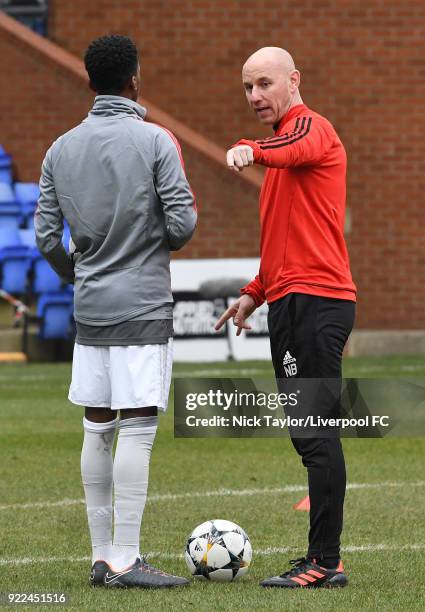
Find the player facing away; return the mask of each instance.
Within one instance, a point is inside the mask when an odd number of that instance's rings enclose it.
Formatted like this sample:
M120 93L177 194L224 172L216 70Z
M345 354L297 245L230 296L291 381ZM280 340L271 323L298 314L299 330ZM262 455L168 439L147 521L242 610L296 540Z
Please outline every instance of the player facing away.
M182 248L192 236L197 222L196 204L185 174L179 145L171 132L143 120L147 111L137 103L141 83L138 53L134 43L126 36L110 35L93 40L85 54L85 64L95 96L94 106L82 123L57 139L45 155L40 182L41 193L35 218L35 230L39 249L65 282L75 282L75 317L77 330L69 395L71 402L85 407L81 468L92 547L92 569L90 579L92 585L132 587L168 587L188 584L187 580L156 569L149 565L139 552L140 529L147 493L150 456L158 424L158 412L167 408L172 366L172 298L170 278L170 251ZM63 218L67 220L77 252L70 258L62 246ZM115 457L113 451L115 430L118 434ZM115 523L112 543L112 519Z
M344 227L346 180L346 156L344 148L331 123L303 103L299 90L300 74L288 52L278 47L265 47L252 54L243 66L242 77L247 100L260 122L273 127L274 136L259 140L240 140L227 152L227 166L235 172L256 162L267 167L260 198L261 244L260 274L241 291L242 295L218 320L217 329L232 317L238 335L250 326L245 320L266 300L269 306L268 322L273 366L280 385L293 378L332 379L340 387L342 352L354 323L356 291L351 275L343 231ZM346 480L344 457L339 437L298 437L290 430L292 442L307 470L311 508L308 550L305 558L293 560L291 569L261 582L263 587L288 587L346 586L347 582L340 557L340 541ZM335 416L335 398L320 394L309 408L324 417Z

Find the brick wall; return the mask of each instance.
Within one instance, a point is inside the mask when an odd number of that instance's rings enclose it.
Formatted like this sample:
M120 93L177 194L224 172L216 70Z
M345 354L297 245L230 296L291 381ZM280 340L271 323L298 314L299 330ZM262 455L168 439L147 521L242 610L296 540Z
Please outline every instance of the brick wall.
M91 98L88 88L82 86L79 78L60 66L58 62L41 53L7 30L0 29L0 53L3 68L0 72L0 142L14 158L14 180L38 180L42 160L49 145L62 133L82 120L87 113ZM24 28L18 24L19 29Z
M284 46L292 52L302 73L302 94L306 103L332 120L344 142L349 156L348 197L353 227L348 240L354 277L359 289L358 328L423 328L425 324L425 286L422 280L425 261L425 238L423 228L423 206L425 151L423 101L425 97L425 4L421 1L355 0L216 0L168 1L127 0L124 4L110 1L50 0L50 38L80 58L90 39L109 32L127 33L133 37L142 51L143 96L223 147L240 137L260 136L268 132L256 123L245 102L240 81L240 67L247 56L258 47L270 44ZM235 181L213 165L202 164L196 151L182 143L189 173L204 214L204 226L191 253L207 257L214 254L249 256L256 253L257 222L252 184ZM64 82L61 86L61 99L48 99L37 107L39 121L51 122L33 129L51 134L61 101L62 131L77 121L88 95ZM1 75L20 109L15 116L36 108L21 94L19 78ZM213 214L227 219L240 213L244 229L229 233L229 241L214 227ZM22 172L41 155L40 135L27 137L31 149L20 154ZM43 87L28 79L21 87L36 88L38 101L44 99ZM242 215L235 203L243 199L246 191L249 202ZM9 119L0 118L1 135ZM226 192L230 187L239 193Z

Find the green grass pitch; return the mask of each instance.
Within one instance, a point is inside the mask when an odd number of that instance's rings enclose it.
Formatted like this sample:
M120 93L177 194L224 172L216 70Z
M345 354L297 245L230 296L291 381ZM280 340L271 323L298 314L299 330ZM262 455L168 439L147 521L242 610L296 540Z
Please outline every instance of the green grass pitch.
M152 458L149 495L142 528L142 551L152 552L151 563L178 574L188 575L182 554L187 536L196 525L209 518L226 518L240 524L249 534L254 550L253 563L246 577L234 584L192 583L186 590L160 591L90 589L88 583L90 546L79 469L83 411L66 400L71 364L57 365L0 366L0 592L66 592L70 599L69 608L80 610L189 610L222 611L295 610L352 611L375 610L423 610L425 533L424 438L344 440L349 483L367 486L350 488L347 493L342 553L351 584L344 590L261 590L258 581L287 569L288 559L305 554L308 514L292 510L292 505L306 494L304 470L288 439L173 439L172 400L168 414L162 418ZM404 377L425 375L425 359L420 357L345 359L344 376ZM244 362L211 364L175 364L175 376L272 376L269 362ZM24 609L42 609L34 605Z

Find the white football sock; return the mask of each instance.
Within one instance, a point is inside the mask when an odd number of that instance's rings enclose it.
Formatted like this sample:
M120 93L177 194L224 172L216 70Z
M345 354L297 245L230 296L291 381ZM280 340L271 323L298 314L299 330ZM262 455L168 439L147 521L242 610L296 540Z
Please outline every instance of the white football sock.
M92 562L99 560L110 560L112 548L112 494L113 472L113 460L112 455L115 430L118 423L118 418L106 423L98 423L87 420L84 416L83 420L84 432L84 438L81 456L81 471L86 501L88 521L92 545Z
M135 562L136 558L140 556L139 546L141 522L147 494L150 456L158 424L158 417L140 417L121 419L119 425L119 432L113 469L115 503L114 508L114 535L113 554L111 562L112 567L116 570L124 569Z

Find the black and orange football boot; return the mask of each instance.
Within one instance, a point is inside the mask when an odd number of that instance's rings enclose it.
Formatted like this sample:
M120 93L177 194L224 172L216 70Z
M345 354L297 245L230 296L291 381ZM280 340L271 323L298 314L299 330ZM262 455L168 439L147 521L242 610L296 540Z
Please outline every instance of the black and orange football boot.
M264 587L299 588L324 588L345 587L348 583L348 579L344 572L342 561L340 561L336 569L328 569L323 567L316 563L316 559L299 558L289 561L294 566L289 570L280 575L263 580L260 585Z

